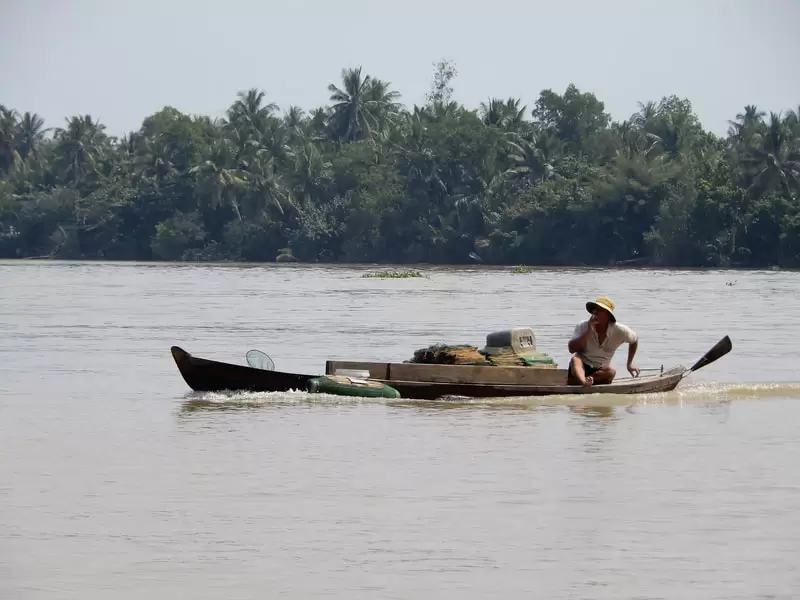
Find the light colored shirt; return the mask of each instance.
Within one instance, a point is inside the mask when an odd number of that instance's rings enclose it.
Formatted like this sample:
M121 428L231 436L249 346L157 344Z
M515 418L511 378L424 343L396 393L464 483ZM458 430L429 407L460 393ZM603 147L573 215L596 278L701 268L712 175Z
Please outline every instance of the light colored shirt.
M602 368L609 366L616 351L622 343L635 343L638 339L637 334L630 328L623 324L618 323L609 323L605 339L601 345L596 331L592 331L587 339L585 348L578 354L585 363L594 368ZM589 326L589 320L585 320L576 326L572 337L573 341L583 336Z

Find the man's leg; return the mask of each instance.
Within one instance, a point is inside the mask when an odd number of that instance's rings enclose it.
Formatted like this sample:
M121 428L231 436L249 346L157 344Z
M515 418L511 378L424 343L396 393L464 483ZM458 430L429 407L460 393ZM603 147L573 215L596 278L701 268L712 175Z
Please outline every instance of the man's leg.
M587 376L582 359L576 354L571 358L568 375L568 384L573 385L577 384L585 386L591 386L594 382L593 376Z
M598 369L592 374L593 382L596 384L607 384L611 383L616 375L616 372L614 368L609 366Z

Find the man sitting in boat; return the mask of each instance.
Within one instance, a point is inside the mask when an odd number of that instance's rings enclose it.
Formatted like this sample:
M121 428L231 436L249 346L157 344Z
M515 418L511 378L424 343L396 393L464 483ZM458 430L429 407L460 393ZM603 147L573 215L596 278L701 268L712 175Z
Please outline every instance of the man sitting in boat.
M586 386L611 383L616 375L615 369L609 365L618 347L624 343L629 343L627 368L630 374L637 377L641 370L632 363L638 347L638 336L632 329L616 321L614 313L615 305L608 297L601 297L586 303L586 309L592 316L577 325L568 344L569 353L573 354L570 362L568 374L568 384L573 385L578 384Z

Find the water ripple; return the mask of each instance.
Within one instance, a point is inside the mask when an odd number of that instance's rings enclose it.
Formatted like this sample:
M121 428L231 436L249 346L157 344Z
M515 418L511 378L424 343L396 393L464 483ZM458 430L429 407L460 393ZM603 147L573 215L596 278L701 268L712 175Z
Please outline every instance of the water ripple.
M499 268L422 268L427 278L398 280L363 279L375 266L19 262L0 262L0 441L0 597L24 600L166 597L484 598L488 597L745 599L794 597L800 586L797 558L800 545L800 444L796 431L800 407L798 274L764 271L540 269L524 275ZM539 347L565 365L568 339L587 299L603 294L613 296L621 319L641 333L640 366L690 364L727 333L735 342L732 354L687 378L676 391L658 395L480 399L453 397L434 402L353 398L304 394L201 394L188 391L168 352L177 343L195 354L242 364L248 348L266 350L282 370L321 373L328 358L405 361L415 349L437 342L483 344L487 333L517 325L533 326Z

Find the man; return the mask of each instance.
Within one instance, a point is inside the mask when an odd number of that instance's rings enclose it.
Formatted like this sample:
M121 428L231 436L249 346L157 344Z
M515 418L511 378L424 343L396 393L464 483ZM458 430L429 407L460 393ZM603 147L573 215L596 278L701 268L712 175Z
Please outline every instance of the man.
M625 342L629 344L627 363L627 369L632 376L638 376L641 370L632 363L638 347L638 336L632 329L616 321L614 313L615 303L606 297L601 297L586 303L586 309L592 315L589 319L578 324L568 345L569 352L573 355L571 359L568 374L568 384L573 385L578 384L586 386L611 383L616 375L616 370L609 365L618 347Z

